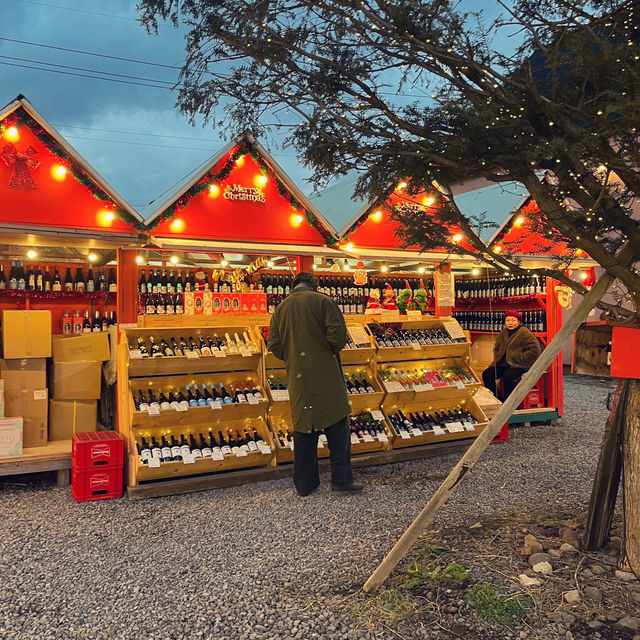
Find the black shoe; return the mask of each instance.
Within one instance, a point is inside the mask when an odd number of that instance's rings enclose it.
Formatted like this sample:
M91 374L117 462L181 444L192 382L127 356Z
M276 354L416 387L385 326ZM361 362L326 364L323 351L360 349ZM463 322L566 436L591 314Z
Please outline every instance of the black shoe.
M305 497L310 495L316 491L319 485L308 491L304 492L297 490L298 495L301 497Z
M351 483L350 485L342 486L332 486L332 490L336 492L345 494L362 492L364 488L364 485Z

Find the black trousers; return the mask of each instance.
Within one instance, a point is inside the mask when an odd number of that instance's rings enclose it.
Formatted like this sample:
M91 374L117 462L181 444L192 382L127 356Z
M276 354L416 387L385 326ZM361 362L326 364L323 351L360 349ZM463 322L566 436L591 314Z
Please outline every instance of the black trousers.
M518 367L513 367L507 364L498 364L490 366L482 372L482 377L484 385L489 390L498 398L503 402L512 392L516 385L516 380L525 373L529 369ZM501 394L498 393L497 384L497 379L502 379L503 393Z
M310 434L294 431L294 485L299 494L306 495L315 490L320 484L317 461L317 447L320 431L314 429ZM351 485L353 481L351 462L351 447L350 432L347 417L324 429L330 451L331 477L332 488L338 488Z

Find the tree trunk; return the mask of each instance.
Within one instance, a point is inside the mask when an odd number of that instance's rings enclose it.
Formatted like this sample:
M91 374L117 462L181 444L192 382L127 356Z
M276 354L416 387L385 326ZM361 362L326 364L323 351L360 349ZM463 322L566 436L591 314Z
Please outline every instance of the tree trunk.
M623 462L623 489L625 524L625 542L626 558L632 570L638 574L640 570L640 380L630 380L629 392L626 410Z
M622 447L625 428L625 420L630 380L619 380L615 393L610 414L606 424L604 436L591 496L583 546L587 550L593 551L602 547L608 539L615 508L622 466Z

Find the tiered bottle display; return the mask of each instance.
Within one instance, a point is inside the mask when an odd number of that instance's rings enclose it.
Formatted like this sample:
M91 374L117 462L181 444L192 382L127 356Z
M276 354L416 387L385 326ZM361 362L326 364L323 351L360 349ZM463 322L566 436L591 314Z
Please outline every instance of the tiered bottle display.
M214 460L222 460L228 456L242 457L254 452L270 452L270 449L254 426L242 429L223 429L217 431L217 438L212 429L208 431L206 435L202 432L183 432L176 435L170 432L161 435L159 443L155 435L143 437L136 441L137 450L140 462L148 465L151 459L156 459L161 463L191 460L210 457Z
M24 264L19 262L13 262L7 279L4 271L4 267L0 264L0 290L21 291L35 291L51 293L68 293L117 292L117 285L116 272L114 268L95 270L90 264L85 277L82 265L75 268L75 276L72 272L73 267L67 266L63 277L57 265L41 265L31 264L25 268Z
M471 331L484 332L498 332L504 328L505 310L497 311L455 311L451 314L459 322L463 329ZM535 333L545 333L547 330L547 319L546 312L541 309L536 310L521 311L523 318L523 325Z
M370 324L369 326L375 338L378 348L389 348L418 346L423 347L431 345L438 345L451 344L457 342L465 342L465 338L452 338L445 329L396 329L392 326L387 324Z
M456 298L463 300L481 298L509 298L521 296L529 296L546 293L546 278L535 275L523 275L512 277L508 276L484 278L478 278L456 281Z
M388 435L383 422L374 418L370 412L364 412L354 416L349 416L349 420L352 444L356 444L360 442L372 442L376 440L384 441L388 441Z
M256 404L266 401L258 385L254 385L253 380L240 380L230 384L228 390L223 382L193 382L183 387L171 387L164 389L158 387L154 389L148 388L145 394L141 388L133 397L136 411L154 413L171 410L180 411L187 411L191 408L211 406L217 404L221 407L225 405L238 404Z
M103 314L97 309L91 318L89 310L85 309L81 316L79 310L74 310L72 316L69 310L63 311L62 324L62 333L65 335L79 335L104 331L107 331L109 327L117 324L116 311L111 311Z
M442 409L430 412L418 411L411 412L407 415L401 410L389 415L389 420L400 437L404 439L421 436L425 434L442 435L448 432L452 433L464 431L474 431L478 421L471 413L458 406L448 409Z
M472 372L468 370L463 370L461 366L456 366L456 371L446 370L441 371L423 366L419 368L409 369L411 362L406 363L407 370L403 369L399 369L395 366L380 365L379 373L381 380L386 381L399 382L405 390L423 390L426 385L434 388L451 387L459 387L466 384L475 384L477 380Z
M150 334L148 342L139 337L134 343L129 344L130 357L137 358L157 357L157 358L182 356L191 357L199 357L237 355L244 353L254 354L258 352L258 348L249 336L247 332L243 331L241 336L237 331L231 336L229 332L225 332L223 340L216 332L209 335L198 334L195 338L190 334L175 336L168 338L157 338Z

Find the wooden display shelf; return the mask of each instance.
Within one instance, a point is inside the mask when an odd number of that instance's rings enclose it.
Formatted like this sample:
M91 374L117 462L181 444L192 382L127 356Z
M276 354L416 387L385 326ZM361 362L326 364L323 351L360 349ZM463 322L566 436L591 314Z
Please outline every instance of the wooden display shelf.
M375 393L349 393L348 398L351 409L351 415L353 415L368 411L379 409L381 403L384 397L384 391L370 366L364 365L351 365L343 367L344 373L350 378L355 373L359 382L360 380L360 374L364 373L366 379L371 385L375 389Z
M394 449L454 440L477 437L488 424L488 420L474 400L468 397L459 398L458 402L453 403L446 399L439 399L428 403L416 401L400 406L393 404L383 404L382 410L389 428L394 435L393 445ZM474 427L474 431L446 432L442 435L436 435L431 431L418 436L411 435L408 439L402 438L394 428L388 416L395 414L398 410L402 410L405 415L418 411L423 411L427 413L444 409L450 409L460 406L470 412L478 422Z
M51 471L57 471L57 486L65 486L69 485L69 471L71 467L71 440L62 440L58 441L52 441L41 447L24 448L21 456L0 457L0 476L4 476Z
M278 464L284 464L294 462L294 451L288 447L280 445L279 439L277 433L280 429L284 434L287 429L293 434L293 427L290 420L282 419L276 422L269 418L267 423L271 432L276 453L276 459ZM326 442L322 447L318 448L317 455L319 459L329 457L330 453Z
M225 456L224 460L216 461L210 458L195 460L194 464L186 464L181 461L162 462L159 467L153 468L141 462L136 452L135 439L146 434L145 429L135 429L135 437L132 431L129 446L129 486L135 486L142 482L159 481L179 477L259 467L272 466L276 465L276 455L273 440L265 421L261 416L252 420L246 419L226 420L211 424L211 429L217 437L216 431L221 430L226 434L226 429L242 431L246 427L255 427L261 437L271 450L267 455L260 452L250 452L245 456L239 457L235 455ZM196 437L200 431L195 424L193 430L186 425L178 429L164 429L164 433L170 435L173 430L175 435L192 433Z
M139 315L137 322L139 328L192 328L196 327L201 328L216 328L221 326L241 328L240 327L254 326L258 324L269 325L271 316L267 314L263 315L147 315Z

